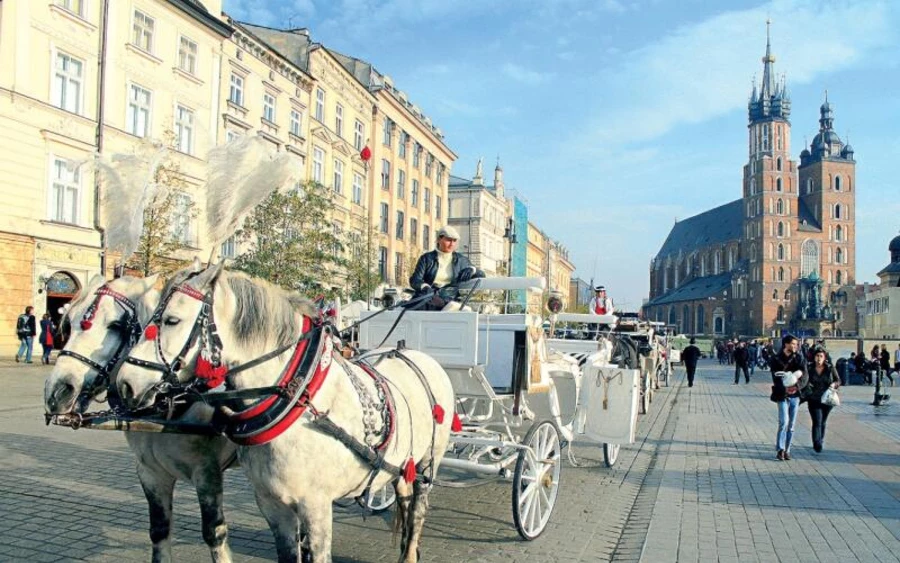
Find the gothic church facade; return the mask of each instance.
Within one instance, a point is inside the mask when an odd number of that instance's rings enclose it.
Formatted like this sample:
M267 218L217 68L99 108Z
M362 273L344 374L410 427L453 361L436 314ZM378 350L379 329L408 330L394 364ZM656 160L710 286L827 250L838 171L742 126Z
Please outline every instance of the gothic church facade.
M791 102L784 80L774 77L774 58L767 38L762 81L753 88L748 106L748 160L743 169L742 198L676 223L650 265L650 297L643 307L644 317L676 325L678 332L728 337L776 335L789 332L806 337L856 334L855 293L855 162L853 149L842 141L834 130L834 111L827 97L820 108L819 131L810 146L801 151L799 163L791 158Z

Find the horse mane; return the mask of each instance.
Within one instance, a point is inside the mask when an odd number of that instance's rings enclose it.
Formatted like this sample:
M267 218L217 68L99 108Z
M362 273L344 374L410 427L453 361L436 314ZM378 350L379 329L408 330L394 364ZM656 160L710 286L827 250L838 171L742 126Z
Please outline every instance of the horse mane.
M249 341L254 340L262 340L273 331L279 345L286 345L296 340L302 330L302 321L297 313L314 318L318 313L313 303L296 292L287 291L262 279L252 278L242 272L225 272L221 273L219 283L225 282L233 294L235 301L235 316L233 320L233 327L238 338Z

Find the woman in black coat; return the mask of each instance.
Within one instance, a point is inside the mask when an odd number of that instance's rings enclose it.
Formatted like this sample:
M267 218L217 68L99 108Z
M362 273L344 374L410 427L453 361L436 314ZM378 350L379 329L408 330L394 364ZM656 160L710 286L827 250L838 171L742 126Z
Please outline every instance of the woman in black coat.
M45 313L40 322L40 334L39 341L43 349L42 360L43 364L50 364L50 356L54 346L53 335L56 329L56 328L51 319L49 314Z
M827 355L824 349L817 347L814 351L813 364L809 370L809 378L808 383L810 390L807 395L807 404L812 424L812 437L813 447L816 452L821 452L823 448L827 418L833 406L821 403L821 396L830 388L837 389L840 385L840 378L835 368L827 359Z

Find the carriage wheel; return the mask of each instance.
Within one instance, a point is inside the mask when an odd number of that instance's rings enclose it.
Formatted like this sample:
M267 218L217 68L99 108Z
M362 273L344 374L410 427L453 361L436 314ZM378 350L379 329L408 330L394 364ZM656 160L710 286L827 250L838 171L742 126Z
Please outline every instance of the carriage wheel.
M555 504L558 493L562 461L560 437L559 431L553 421L544 421L531 427L525 437L524 444L531 448L519 450L513 481L512 507L515 525L520 536L526 540L532 540L538 537L545 529Z
M603 448L604 460L607 467L613 467L617 460L619 453L620 449L620 445L616 444L604 443Z
M396 493L393 482L389 482L385 486L378 490L370 489L364 500L365 506L374 513L380 513L389 509L396 502Z

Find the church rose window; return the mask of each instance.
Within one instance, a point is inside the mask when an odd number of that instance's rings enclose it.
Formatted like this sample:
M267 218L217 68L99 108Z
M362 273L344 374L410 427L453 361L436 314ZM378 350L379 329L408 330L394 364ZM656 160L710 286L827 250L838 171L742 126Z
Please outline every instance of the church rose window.
M818 245L812 240L807 240L802 244L801 251L801 277L807 277L814 271L819 271L819 252Z

